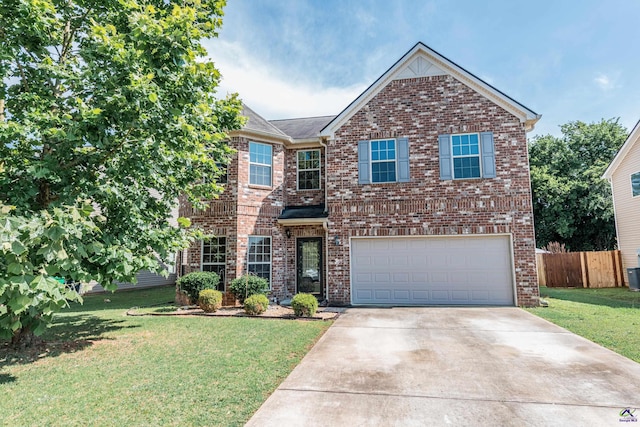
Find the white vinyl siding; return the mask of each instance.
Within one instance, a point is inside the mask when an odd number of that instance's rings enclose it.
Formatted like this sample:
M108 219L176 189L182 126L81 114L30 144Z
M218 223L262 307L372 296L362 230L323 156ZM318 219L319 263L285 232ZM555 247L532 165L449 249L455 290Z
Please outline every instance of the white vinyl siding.
M639 173L638 166L640 163L640 139L638 139L631 148L613 174L611 178L618 244L622 256L624 280L628 285L628 280L626 268L640 267L637 252L640 247L640 205L640 197L634 196L633 187L630 181L633 174Z

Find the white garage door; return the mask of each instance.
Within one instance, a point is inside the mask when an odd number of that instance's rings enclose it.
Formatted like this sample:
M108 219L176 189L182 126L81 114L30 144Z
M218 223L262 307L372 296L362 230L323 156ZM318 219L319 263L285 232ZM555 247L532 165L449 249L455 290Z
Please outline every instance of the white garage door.
M351 240L351 258L352 304L423 305L514 305L512 262L509 236L462 236L458 237L380 238L355 238Z

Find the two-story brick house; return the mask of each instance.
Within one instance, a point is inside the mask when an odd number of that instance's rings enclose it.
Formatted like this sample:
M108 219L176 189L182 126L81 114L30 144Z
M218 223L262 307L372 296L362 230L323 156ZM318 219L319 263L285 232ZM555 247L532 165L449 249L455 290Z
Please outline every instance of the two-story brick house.
M331 304L418 305L537 305L539 298L535 264L535 246L526 136L540 116L419 42L337 116L267 121L246 106L247 125L231 135L230 143L238 152L229 166L225 192L203 213L182 205L181 214L217 237L195 245L183 254L184 271L213 270L222 273L225 284L248 271L269 279L273 295L281 299L301 291L311 292Z

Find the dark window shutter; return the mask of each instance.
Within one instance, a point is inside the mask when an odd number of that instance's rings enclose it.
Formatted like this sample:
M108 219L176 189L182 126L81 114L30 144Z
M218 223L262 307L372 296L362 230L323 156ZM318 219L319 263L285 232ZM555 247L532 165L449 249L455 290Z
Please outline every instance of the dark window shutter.
M481 139L482 167L482 173L484 178L495 178L496 176L495 158L493 132L484 132L480 134Z
M359 184L368 184L371 182L370 173L370 158L369 141L358 141L358 158Z
M397 141L398 165L398 182L410 182L409 163L409 153L408 138L398 138Z
M439 151L440 179L443 180L449 180L453 179L452 168L452 161L451 148L450 135L446 134L446 135L438 135Z

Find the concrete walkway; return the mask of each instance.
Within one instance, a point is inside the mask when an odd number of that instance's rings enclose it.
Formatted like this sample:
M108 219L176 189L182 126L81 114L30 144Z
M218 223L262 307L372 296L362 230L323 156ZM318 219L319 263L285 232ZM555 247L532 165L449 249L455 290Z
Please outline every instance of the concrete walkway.
M393 308L389 309L350 309L339 318L291 374L262 406L247 425L253 426L398 426L467 425L505 426L509 425L558 426L578 425L591 426L640 425L640 409L635 413L638 423L628 424L632 417L619 415L624 408L640 408L640 365L517 308Z

